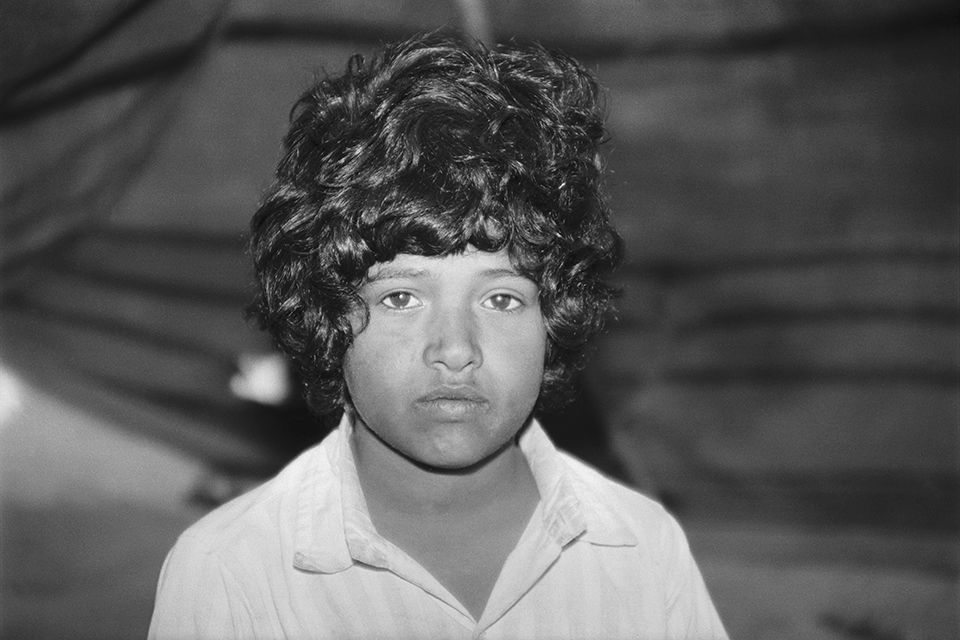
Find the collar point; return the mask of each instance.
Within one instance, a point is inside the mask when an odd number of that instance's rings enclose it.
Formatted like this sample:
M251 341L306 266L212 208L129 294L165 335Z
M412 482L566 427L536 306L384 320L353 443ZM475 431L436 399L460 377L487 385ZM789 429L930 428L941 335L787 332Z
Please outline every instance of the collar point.
M353 564L352 560L346 560L339 558L330 557L326 558L308 555L299 551L294 554L293 564L296 569L311 573L319 573L330 574L342 572L348 568Z

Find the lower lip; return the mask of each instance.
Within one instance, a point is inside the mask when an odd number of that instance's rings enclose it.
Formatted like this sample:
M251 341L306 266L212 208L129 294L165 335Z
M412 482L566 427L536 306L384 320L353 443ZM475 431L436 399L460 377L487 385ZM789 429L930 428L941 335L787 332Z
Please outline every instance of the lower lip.
M417 405L419 409L438 419L456 421L470 418L486 411L488 406L485 402L466 399L441 399L424 400L418 401Z

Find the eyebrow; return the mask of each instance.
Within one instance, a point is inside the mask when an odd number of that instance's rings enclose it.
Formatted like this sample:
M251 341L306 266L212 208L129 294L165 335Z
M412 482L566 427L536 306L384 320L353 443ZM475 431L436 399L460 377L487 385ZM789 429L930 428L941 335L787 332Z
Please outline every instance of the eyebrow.
M515 269L511 268L493 268L484 270L480 274L481 276L491 278L504 277L519 278L528 279Z
M401 279L411 279L430 278L434 277L430 270L419 268L405 268L385 266L366 279L366 283L374 283L388 280ZM491 268L480 271L479 275L486 278L497 278L502 277L519 278L528 279L513 268Z
M415 268L402 268L386 266L378 270L374 275L367 278L366 283L372 283L386 280L397 279L416 279L430 276L429 271L425 269Z

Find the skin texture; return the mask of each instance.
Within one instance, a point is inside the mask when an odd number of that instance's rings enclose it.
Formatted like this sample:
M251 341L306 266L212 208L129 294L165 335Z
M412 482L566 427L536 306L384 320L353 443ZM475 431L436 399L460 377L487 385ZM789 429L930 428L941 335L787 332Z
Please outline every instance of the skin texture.
M505 253L486 253L470 248L463 254L432 258L402 254L389 263L374 265L360 291L370 310L369 324L356 336L343 364L356 424L352 443L361 485L376 530L420 563L479 619L509 552L515 547L539 500L536 484L514 437L528 421L540 389L547 332L539 309L537 285L515 273Z
M345 377L354 409L365 426L384 444L411 462L435 469L464 469L482 462L501 451L527 421L536 400L542 379L546 332L538 305L536 284L515 273L505 252L490 253L469 249L464 254L441 257L427 257L402 254L389 263L374 265L360 291L370 310L369 323L356 337L344 360Z

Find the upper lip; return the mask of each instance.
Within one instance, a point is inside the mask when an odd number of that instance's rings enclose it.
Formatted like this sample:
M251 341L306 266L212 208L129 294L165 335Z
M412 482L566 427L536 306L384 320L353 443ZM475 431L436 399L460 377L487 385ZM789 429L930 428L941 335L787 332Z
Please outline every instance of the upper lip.
M441 400L445 400L466 401L478 403L487 403L487 398L475 389L467 386L458 387L452 386L442 386L432 389L418 398L417 402L429 402Z

